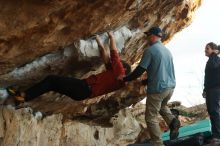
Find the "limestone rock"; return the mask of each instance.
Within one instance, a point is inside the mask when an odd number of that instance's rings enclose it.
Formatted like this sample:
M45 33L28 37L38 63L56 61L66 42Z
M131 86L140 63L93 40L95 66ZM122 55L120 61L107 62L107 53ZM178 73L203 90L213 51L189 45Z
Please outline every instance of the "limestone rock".
M138 62L147 43L145 42L143 32L154 26L160 26L166 34L164 42L170 41L176 33L186 27L192 22L195 10L201 5L201 0L95 0L25 0L21 1L11 0L0 1L0 88L3 89L11 85L17 85L21 90L29 87L42 79L49 74L56 74L81 78L85 78L92 74L103 70L102 63L100 59L97 45L94 39L94 34L99 34L104 44L108 44L107 31L113 31L116 38L117 46L120 57L132 65ZM48 93L28 103L31 108L19 109L15 110L12 106L7 106L1 107L0 116L0 145L6 146L25 145L40 145L63 146L78 145L82 146L99 145L126 145L128 141L132 142L141 130L131 115L121 110L135 104L144 98L144 95L140 93L136 83L134 81L130 86L109 94L83 101L74 101L65 96L53 93ZM111 121L116 113L123 115L120 122ZM108 128L101 127L106 125L113 126ZM1 92L2 97L7 95L3 92Z
M95 1L87 0L79 1L63 0L47 1L49 0L34 1L16 1L11 0L7 1L0 1L0 81L0 87L3 88L13 85L17 85L22 90L41 80L49 74L56 74L84 78L94 73L102 71L102 63L99 56L98 48L93 36L95 34L99 34L103 42L107 45L108 39L105 32L110 30L114 32L116 39L118 50L122 58L132 65L139 60L147 43L146 43L142 32L147 30L151 27L156 25L161 27L166 33L165 41L170 40L176 32L180 31L191 23L195 11L201 4L201 0L195 0L191 1L185 0L166 0L162 1L152 0L96 0ZM44 104L50 103L51 112L59 111L59 108L67 103L67 107L80 107L84 112L85 108L80 106L84 103L72 102L67 98L61 98L64 96L58 96L50 93L47 98L41 98L43 101L31 103L32 107L43 107ZM107 95L107 98L114 97L116 101L111 100L119 104L118 99L122 98L126 98L130 96L134 97L134 93L127 93L121 97ZM98 99L103 100L103 98L95 98L95 103L99 103ZM123 107L121 103L116 106ZM128 106L132 105L132 102L126 105Z
M138 123L132 114L130 110L122 110L116 115L111 119L112 127L105 127L97 125L92 124L89 120L74 120L76 121L68 120L64 120L62 114L56 114L49 116L44 117L41 119L37 119L34 115L35 113L28 108L25 108L17 110L9 108L3 107L0 117L0 146L31 146L35 145L48 146L88 146L97 145L95 146L107 145L111 146L118 145L126 145L132 142L141 130Z

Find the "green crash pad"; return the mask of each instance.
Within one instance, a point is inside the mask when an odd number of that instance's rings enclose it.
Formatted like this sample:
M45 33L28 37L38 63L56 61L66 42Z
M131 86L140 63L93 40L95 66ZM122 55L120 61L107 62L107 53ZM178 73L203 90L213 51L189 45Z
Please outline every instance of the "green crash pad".
M204 119L206 120L202 120L193 124L181 127L179 130L179 137L178 135L179 139L181 137L192 135L198 133L203 133L204 137L210 137L211 135L211 124L209 119ZM169 131L164 133L163 132L162 137L163 141L171 139L169 137L169 135L170 132Z

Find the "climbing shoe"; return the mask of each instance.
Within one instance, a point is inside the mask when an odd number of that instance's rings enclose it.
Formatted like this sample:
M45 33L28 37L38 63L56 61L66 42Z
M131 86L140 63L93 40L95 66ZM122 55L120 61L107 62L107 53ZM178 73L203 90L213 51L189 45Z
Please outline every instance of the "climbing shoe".
M19 104L24 102L25 101L24 97L22 97L20 92L16 89L13 87L8 87L7 90L8 94L13 97L15 101L15 105L19 105Z
M174 118L169 126L170 130L170 140L174 140L174 139L178 138L179 134L179 129L181 125L179 120L176 118Z

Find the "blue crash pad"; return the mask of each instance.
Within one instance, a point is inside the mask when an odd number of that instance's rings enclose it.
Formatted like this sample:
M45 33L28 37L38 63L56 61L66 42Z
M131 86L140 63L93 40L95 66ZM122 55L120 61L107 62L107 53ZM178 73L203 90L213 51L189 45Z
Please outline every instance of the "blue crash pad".
M190 125L184 126L179 129L179 133L180 133L178 138L180 138L190 136L195 134L200 133L205 137L210 137L211 135L211 124L209 119L204 119L206 120L202 120L197 122ZM166 141L170 139L169 136L170 131L169 133L169 131L164 133L163 132L162 137L163 141ZM127 146L152 146L152 145L148 143L144 143L142 144L131 144Z
M178 138L187 136L192 135L198 133L203 133L204 136L207 137L211 136L211 124L209 119L204 119L206 120L202 120L197 122L190 125L184 126L179 129L179 136L177 137L180 137ZM171 139L169 137L169 132L170 134L169 130L168 132L163 133L162 137L163 141Z

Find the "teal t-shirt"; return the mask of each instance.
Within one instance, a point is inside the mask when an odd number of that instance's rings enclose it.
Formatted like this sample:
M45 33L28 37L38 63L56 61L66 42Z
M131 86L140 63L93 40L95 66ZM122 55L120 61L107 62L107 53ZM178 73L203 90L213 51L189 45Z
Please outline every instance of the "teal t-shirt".
M150 93L160 93L170 88L175 88L176 83L175 78L174 67L173 62L173 58L171 52L159 41L149 47L145 49L141 60L139 64L142 68L146 69L148 77L148 81L147 92Z

